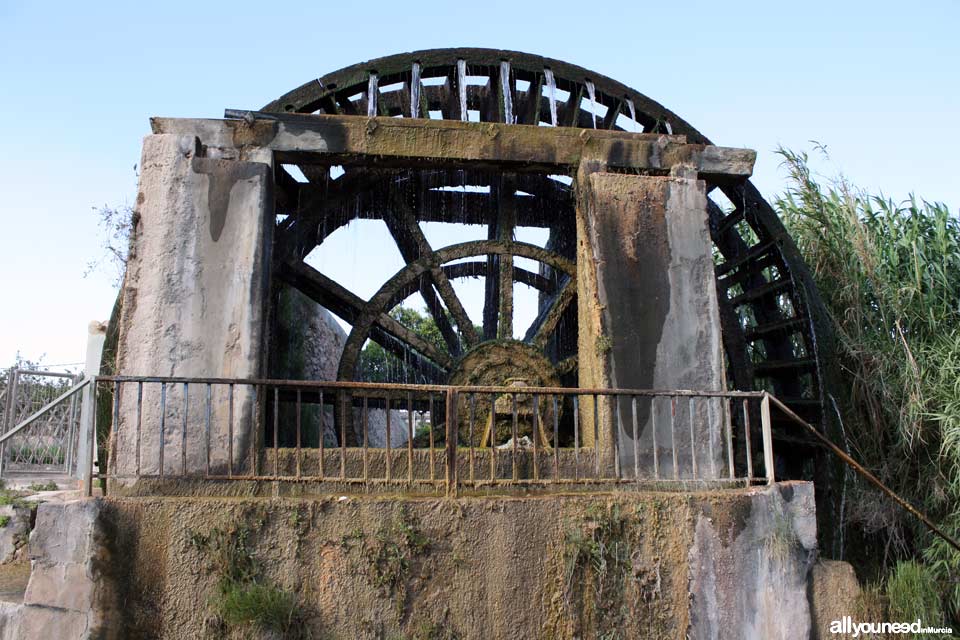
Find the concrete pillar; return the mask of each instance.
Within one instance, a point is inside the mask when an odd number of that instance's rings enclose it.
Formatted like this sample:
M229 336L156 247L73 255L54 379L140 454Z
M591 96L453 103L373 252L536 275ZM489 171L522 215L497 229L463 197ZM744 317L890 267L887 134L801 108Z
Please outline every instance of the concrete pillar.
M272 177L269 163L199 157L199 141L192 135L160 134L144 138L137 214L123 294L117 361L118 375L253 378L262 375L273 219ZM186 402L181 384L166 387L163 468L166 473L203 472L206 466L206 385L191 385ZM120 420L114 433L112 471L131 475L138 467L143 474L157 474L160 469L160 384L144 385L140 431L140 466L136 460L137 385L127 383L121 387ZM235 387L233 454L237 470L249 459L256 414L255 392L246 386ZM213 472L224 472L228 455L228 388L218 385L211 389L210 461ZM187 422L185 448L183 423Z
M606 173L582 173L578 181L578 219L579 371L581 387L675 390L722 390L724 386L721 334L704 183L681 170L678 175L659 177ZM668 398L654 402L640 396L637 402L639 469L641 477L654 477L653 423L656 418L657 461L661 478L714 478L722 474L722 407L719 401L678 399L674 408ZM598 430L601 449L610 450L615 436L623 476L634 476L635 465L631 398L622 398L619 407L619 424L615 426L613 402L601 403ZM592 415L582 415L585 443L592 443ZM674 468L674 444L677 452L677 464Z

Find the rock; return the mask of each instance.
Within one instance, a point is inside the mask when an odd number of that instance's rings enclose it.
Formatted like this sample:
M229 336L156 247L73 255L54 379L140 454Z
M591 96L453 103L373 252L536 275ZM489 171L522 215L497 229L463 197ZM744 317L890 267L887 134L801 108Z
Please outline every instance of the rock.
M109 546L112 537L107 529L103 515L106 502L99 497L65 503L45 503L38 506L36 524L29 540L29 556L32 563L32 570L22 605L15 610L0 612L0 638L55 638L65 640L112 639L121 637L117 603L117 590L113 574L113 555Z
M835 637L829 630L832 621L840 620L845 616L850 616L855 620L860 621L857 616L861 594L861 588L852 566L848 562L820 559L812 568L810 594L813 622L812 637L817 640Z
M0 522L4 523L0 530L0 563L5 564L19 559L21 550L25 547L30 534L30 526L33 509L28 505L11 505L0 506Z

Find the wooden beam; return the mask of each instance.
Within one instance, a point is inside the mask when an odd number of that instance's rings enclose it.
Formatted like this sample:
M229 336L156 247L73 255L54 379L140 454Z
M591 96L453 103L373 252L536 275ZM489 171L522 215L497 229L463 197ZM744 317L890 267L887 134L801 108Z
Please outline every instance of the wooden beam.
M228 114L240 118L222 121L237 148L257 146L274 151L279 162L307 163L317 161L349 164L360 159L366 163L414 165L484 166L532 170L573 169L583 160L595 160L609 167L667 173L678 164L691 164L703 178L746 178L751 175L756 155L755 151L686 143L686 137L573 128L382 117L369 118L322 114L273 114L229 110ZM154 118L152 122L154 132L178 132L213 125L209 122Z
M350 323L354 323L360 315L366 312L367 303L348 290L305 263L301 262L286 262L281 264L280 276L284 281L293 286L318 303ZM451 358L417 334L386 314L382 314L374 320L375 325L391 337L403 343L408 347L422 354L442 367L449 369L453 363Z

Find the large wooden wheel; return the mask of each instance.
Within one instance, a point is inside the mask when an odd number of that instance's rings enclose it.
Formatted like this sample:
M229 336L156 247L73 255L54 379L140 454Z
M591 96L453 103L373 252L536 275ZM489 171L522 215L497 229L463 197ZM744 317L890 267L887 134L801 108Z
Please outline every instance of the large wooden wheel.
M365 166L345 166L346 173L332 181L329 167L301 164L309 183L298 183L283 169L278 170L278 211L286 215L275 233L282 276L354 324L339 372L346 379L355 375L356 355L366 337L405 358L438 381L447 378L458 357L480 342L503 337L496 330L507 289L490 283L527 281L544 284L544 295L557 296L559 285L542 282L558 276L548 269L539 274L510 268L510 257L517 248L498 226L504 199L518 191L532 196L532 202L519 202L512 223L551 228L551 252L573 261L571 186L544 175L514 174L509 189L482 172L426 170L408 172L414 182L413 204L406 212L394 202L398 171ZM709 143L708 139L677 115L641 93L603 75L557 60L517 52L482 49L441 49L401 54L364 62L310 81L265 106L263 111L431 118L685 134L690 143ZM710 185L710 228L717 255L716 272L730 385L737 389L770 389L810 421L822 422L826 396L824 378L832 348L829 321L803 260L771 207L750 182ZM310 270L301 260L335 229L358 217L388 221L408 264L371 301L362 301ZM425 248L411 221L462 221L492 225L489 240L500 244L471 248L470 263L444 260L456 248ZM421 292L443 335L447 349L435 354L384 315L391 304L413 289ZM488 283L482 333L469 324L448 285L451 280L468 275L486 278ZM458 184L489 184L489 193L451 192L436 187ZM804 442L791 441L798 465L810 454ZM552 363L560 362L558 353L550 353Z

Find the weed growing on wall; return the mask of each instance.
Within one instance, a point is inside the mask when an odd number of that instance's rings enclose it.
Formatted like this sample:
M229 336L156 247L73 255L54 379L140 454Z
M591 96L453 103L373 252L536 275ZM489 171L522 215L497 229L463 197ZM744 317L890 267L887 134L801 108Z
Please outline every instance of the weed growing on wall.
M252 549L252 538L255 530L244 523L226 530L214 527L207 535L191 531L188 538L189 545L203 553L207 559L211 570L218 576L216 591L211 598L211 604L221 620L230 629L242 628L263 630L281 634L285 638L297 638L303 629L297 601L294 595L279 588L264 577L260 564L254 556Z

